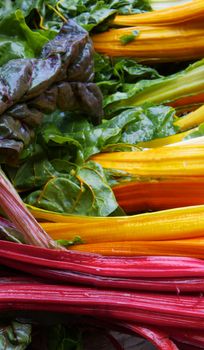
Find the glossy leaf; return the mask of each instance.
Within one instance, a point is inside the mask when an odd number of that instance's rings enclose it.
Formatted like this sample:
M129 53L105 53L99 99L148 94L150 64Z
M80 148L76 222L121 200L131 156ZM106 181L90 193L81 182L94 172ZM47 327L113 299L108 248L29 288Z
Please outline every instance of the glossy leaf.
M104 172L100 166L92 162L84 163L84 166L76 168L76 171L72 171L71 174L62 174L49 180L42 189L31 193L25 200L28 204L48 210L63 213L93 216L106 216L113 212L118 207L113 193L105 178Z
M58 7L62 13L66 16L74 18L77 22L79 24L89 31L94 29L101 30L106 30L111 24L111 20L116 13L129 14L133 13L137 13L152 10L147 0L102 0L98 1L90 0L77 0L75 1L67 0L62 2L58 1Z
M42 186L49 180L57 175L57 173L54 168L48 160L44 158L39 159L33 158L35 159L30 159L20 167L19 168L13 180L13 185L14 183L15 188L25 189L34 188L38 188Z
M204 73L204 61L203 59L190 65L184 70L174 74L156 79L150 80L141 80L134 84L123 84L120 86L120 90L104 98L105 113L108 115L112 115L120 110L142 105L147 101L154 104L165 103L169 103L183 97L187 97L191 95L198 95L204 92L204 87L203 79ZM182 87L185 86L185 89Z
M77 154L73 152L74 148L83 154L83 159L88 159L91 155L95 154L108 147L122 148L126 147L130 148L130 145L136 145L137 143L171 135L176 133L177 129L173 124L174 120L175 112L173 108L166 106L155 106L148 105L127 110L109 120L104 120L103 123L95 127L86 120L82 118L76 120L65 116L58 123L58 128L53 124L45 124L41 131L44 141L52 148L52 152L55 152L56 147L64 147L64 151L67 146L67 153L71 152L76 155ZM76 158L71 160L76 162Z
M29 324L24 324L14 321L9 325L7 326L0 326L0 349L11 350L25 350L31 341L31 325Z
M0 21L0 66L8 62L9 60L17 58L25 58L36 57L39 55L44 44L47 43L48 39L44 34L43 36L43 31L39 32L36 32L30 29L26 23L22 10L17 10L14 12L9 13L3 17Z
M93 120L93 124L98 124L103 114L102 105L102 96L100 91L96 84L92 83L93 77L93 49L87 32L73 21L71 20L65 23L60 32L55 38L47 43L47 38L44 40L47 44L43 46L40 58L11 60L0 68L0 137L2 141L0 147L0 163L13 163L18 161L18 155L30 142L34 137L35 132L34 128L41 123L44 113L49 114L57 109L64 111L68 111L83 110L83 113ZM37 37L32 37L33 33L29 28L25 35L28 42L33 42L33 47L35 50L37 38L41 34L36 33ZM26 26L24 18L20 10L16 10L15 15L20 21L21 25L19 32ZM11 15L9 31L13 36L16 31L15 21ZM0 30L2 23L0 20ZM59 140L58 136L58 142L64 142Z
M118 13L121 14L131 14L143 12L147 11L151 11L151 7L150 5L151 1L145 0L124 0L120 1L116 0L110 0L111 6L112 7L118 9Z
M140 80L144 79L153 80L151 79L161 78L161 75L154 68L143 65L136 62L135 60L127 58L121 58L111 59L106 56L95 53L94 57L95 69L95 80L103 93L104 97L107 95L110 95L117 92L122 92L124 88L124 83L136 83Z

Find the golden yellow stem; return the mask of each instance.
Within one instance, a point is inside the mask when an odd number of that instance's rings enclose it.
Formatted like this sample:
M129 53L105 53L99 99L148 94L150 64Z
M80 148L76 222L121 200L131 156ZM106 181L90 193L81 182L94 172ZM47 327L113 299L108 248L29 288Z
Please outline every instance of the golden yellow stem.
M127 241L171 240L176 239L192 238L201 237L204 231L204 205L173 209L172 209L150 213L119 217L86 217L62 215L60 214L57 216L51 213L47 216L47 220L52 220L56 223L47 222L41 223L44 230L54 239L63 239L68 240L73 239L77 234L86 243L108 242Z
M160 147L176 143L181 141L188 135L192 133L198 129L194 128L185 132L183 132L173 135L162 138L152 139L154 140L143 142L141 142L137 144L138 147L147 148L151 148Z
M121 170L139 176L145 176L155 178L162 177L187 176L204 176L204 144L192 145L184 144L186 145L180 145L168 147L163 147L150 149L139 152L125 152L103 153L93 156L92 160L98 163L104 168Z
M183 117L180 118L173 124L179 127L181 131L184 131L192 128L199 125L204 122L204 105L201 106L201 107Z

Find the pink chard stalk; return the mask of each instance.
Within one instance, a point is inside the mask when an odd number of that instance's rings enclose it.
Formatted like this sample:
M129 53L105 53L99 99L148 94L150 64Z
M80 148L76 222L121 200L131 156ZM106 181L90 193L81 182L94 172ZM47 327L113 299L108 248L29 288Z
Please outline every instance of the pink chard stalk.
M31 214L27 209L24 204L22 200L14 188L1 169L0 170L0 205L4 212L12 223L13 223L18 231L22 233L25 243L37 246L48 248L60 248L49 236L42 228Z

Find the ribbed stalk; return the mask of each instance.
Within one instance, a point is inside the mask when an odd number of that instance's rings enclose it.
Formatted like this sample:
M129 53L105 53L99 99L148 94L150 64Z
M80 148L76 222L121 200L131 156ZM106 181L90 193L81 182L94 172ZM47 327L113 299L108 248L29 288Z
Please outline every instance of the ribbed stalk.
M126 213L133 213L147 211L151 211L183 207L188 206L204 204L204 178L193 179L189 180L185 178L181 179L182 180L176 179L175 180L167 179L162 181L160 180L157 181L131 182L113 187L114 193L119 204L123 208Z
M164 256L184 256L203 259L204 253L204 236L203 238L187 239L183 239L164 241L128 241L114 242L114 244L111 242L107 242L91 244L83 244L70 248L78 251L85 252L101 254L107 256L145 256L143 255L149 256L153 255Z
M171 173L171 177L178 176L176 177L203 176L204 174L204 144L193 145L193 144L180 145L168 147L164 147L151 149L140 152L125 152L103 153L94 156L91 158L105 168L122 170L138 176L145 176L155 178L168 177Z
M69 286L32 282L18 284L6 281L2 281L0 287L0 311L27 310L34 310L60 312L92 316L97 317L106 317L110 320L141 322L143 324L147 324L163 326L169 326L181 328L199 329L203 329L204 325L204 300L199 296L180 296L164 294L156 294L135 292L115 291L106 289L102 290L93 288Z
M0 205L4 212L15 226L17 230L21 233L23 238L26 243L44 247L56 248L57 246L55 242L51 239L38 223L29 211L28 211L23 202L9 181L6 177L0 168Z
M203 58L204 54L204 51L202 38L204 33L203 24L198 22L194 24L181 24L174 26L164 26L142 25L138 24L135 26L119 29L113 29L101 34L97 34L93 36L94 47L97 52L111 56L134 56L141 60L147 61L153 59L159 61L178 61ZM136 38L125 45L121 42L121 38L125 35L131 35L135 31L140 31Z
M197 237L202 237L204 230L204 205L197 206L160 211L152 213L148 213L129 216L117 217L99 217L59 216L57 223L42 223L42 226L53 239L64 239L71 240L77 233L85 243L93 243L112 242L112 248L114 249L115 245L113 242L122 241L133 241L166 240L181 239ZM50 216L50 220L55 221L56 217Z
M131 26L143 24L148 25L152 25L152 24L160 26L169 24L182 23L191 21L195 21L204 19L204 4L203 0L183 1L159 1L151 0L150 4L155 11L151 12L147 12L138 14L128 15L119 15L114 19L113 24L119 26ZM168 8L160 9L160 3L164 4Z
M90 276L110 277L119 278L166 278L168 275L168 278L199 278L203 279L204 275L204 261L199 259L194 259L185 257L163 256L142 256L127 257L125 258L121 256L115 257L114 256L108 257L91 254L85 254L69 250L64 251L47 249L26 245L21 245L11 242L1 241L0 252L0 257L5 266L10 266L11 261L13 263L12 267L17 266L20 270L28 272L31 268L31 273L37 276L37 271L41 270L48 271L56 271L67 272L86 274ZM21 263L21 268L17 265Z
M148 327L141 326L135 323L129 323L121 322L117 324L123 329L123 328L130 331L130 332L138 334L146 339L152 343L157 349L162 350L179 350L175 344L169 339L169 335L165 332L159 329L159 330L154 327Z
M204 93L202 92L194 95L190 95L186 97L183 97L176 99L170 103L171 106L175 108L176 108L177 112L190 112L194 110L204 103Z

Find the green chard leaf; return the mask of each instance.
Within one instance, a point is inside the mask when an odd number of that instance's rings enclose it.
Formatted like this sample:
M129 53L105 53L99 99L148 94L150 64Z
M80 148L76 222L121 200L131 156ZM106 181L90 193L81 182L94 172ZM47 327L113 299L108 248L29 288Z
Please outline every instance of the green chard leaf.
M103 23L103 30L107 29L109 25L109 22L113 17L116 13L116 10L110 8L102 1L100 1L95 4L91 6L90 5L89 11L85 12L82 13L74 18L78 24L88 31L92 30L96 27L100 26L101 23Z
M76 168L77 164L81 166L93 155L103 151L136 150L138 142L149 141L156 138L172 135L176 133L177 129L174 125L175 110L167 106L157 106L145 105L145 106L128 109L109 120L105 120L98 126L94 126L82 117L77 119L69 115L56 119L56 123L50 124L46 122L40 127L37 139L36 144L24 151L24 156L22 159L22 164L17 171L13 171L10 175L16 188L23 190L42 187L48 181L60 173L65 173Z
M146 79L152 79L161 78L161 76L155 69L151 67L145 66L136 62L135 60L126 58L118 58L120 59L116 59L114 64L113 71L113 75L117 78L123 83L127 83L136 82L139 80Z
M106 115L113 115L120 110L142 105L146 103L146 101L153 104L166 103L175 100L179 98L204 92L204 59L203 59L192 64L184 70L174 74L156 79L150 80L141 80L134 84L124 84L120 87L120 91L116 91L115 93L104 98L104 106Z
M87 160L93 155L111 146L117 148L131 147L131 146L143 141L149 141L156 138L163 137L175 134L177 130L173 123L174 123L175 110L171 107L159 105L159 106L143 105L145 106L128 109L109 120L104 120L103 123L98 126L94 126L84 119L70 119L65 117L56 129L50 125L45 125L41 130L45 142L51 147L54 152L57 147L63 147L65 153L67 148L67 160L69 160L69 153L76 156L70 161L77 162L77 152L82 155L82 159Z
M127 58L120 58L110 59L109 57L95 53L94 59L95 67L95 81L100 88L105 98L105 103L108 96L119 91L119 95L124 89L124 84L131 83L135 83L142 79L146 79L150 80L152 79L161 78L161 75L154 69L150 67L137 63L135 60Z
M55 170L51 163L45 158L39 158L33 157L19 167L16 173L13 174L13 184L15 188L23 190L26 190L34 188L39 188L45 184L48 181L53 178L59 173L55 171Z
M149 11L153 10L152 9L150 5L151 1L147 0L110 0L110 6L113 8L117 9L119 14L123 14L126 15L131 14L144 12Z
M62 173L48 181L41 190L32 192L24 201L28 204L48 210L58 212L78 215L99 216L106 216L113 212L117 207L117 203L110 187L107 183L104 172L100 166L93 162L86 162L83 166L79 167L66 174Z
M111 24L112 19L117 13L122 14L126 14L137 13L152 10L147 0L103 0L97 1L91 0L75 0L74 2L71 0L65 0L63 1L59 1L56 6L59 11L66 17L74 18L77 22L79 24L87 30L90 31L95 30L99 31L103 31L107 29Z
M53 35L59 30L63 23L68 18L72 18L79 24L89 31L95 30L104 31L110 26L113 18L117 13L122 14L126 14L137 13L152 10L147 0L102 0L98 1L90 0L67 0L58 1L54 0L35 0L31 1L27 0L15 0L15 2L10 0L4 1L0 0L0 16L3 17L8 15L14 11L20 9L26 18L26 21L30 28L35 28L37 33L39 29L47 29L42 33L50 39L54 36Z
M27 348L31 341L31 325L29 324L25 324L14 321L12 323L6 326L0 326L0 349L11 350L23 350Z
M127 117L128 114L130 118L134 118L124 128L119 141L128 144L136 144L143 141L148 141L157 138L159 138L175 134L177 129L173 124L174 120L175 112L173 108L166 106L154 106L150 107L147 107L131 109L121 113L119 117Z
M94 76L95 82L110 80L113 74L113 67L112 62L108 56L97 54L99 53L94 53L94 68L95 78Z
M33 1L25 0L15 0L15 9L21 9L26 18L26 22L28 23L29 27L37 29L43 29L44 35L50 39L54 38L53 37L63 24L63 19L59 15L55 9L57 2L56 0L31 0Z
M13 11L13 1L11 0L6 0L8 1L2 0L0 0L0 18L4 16Z
M48 39L44 34L43 36L43 31L39 32L36 32L30 29L26 23L22 10L17 10L14 12L9 13L3 17L0 21L0 66L8 62L9 60L19 58L27 58L36 57L39 55L44 44L47 43Z

